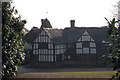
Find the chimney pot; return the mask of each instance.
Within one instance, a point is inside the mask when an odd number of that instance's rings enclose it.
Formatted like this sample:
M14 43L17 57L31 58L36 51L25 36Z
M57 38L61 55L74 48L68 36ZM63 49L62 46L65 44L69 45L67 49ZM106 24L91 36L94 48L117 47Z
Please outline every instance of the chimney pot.
M75 27L75 20L70 20L71 27Z

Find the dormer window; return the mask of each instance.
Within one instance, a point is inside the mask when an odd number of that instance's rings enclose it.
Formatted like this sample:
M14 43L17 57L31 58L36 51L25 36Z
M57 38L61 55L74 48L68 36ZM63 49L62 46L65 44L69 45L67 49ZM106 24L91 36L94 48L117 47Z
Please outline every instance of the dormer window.
M94 39L91 37L87 31L84 31L83 35L79 38L76 44L76 53L79 54L95 54L96 52L96 45Z

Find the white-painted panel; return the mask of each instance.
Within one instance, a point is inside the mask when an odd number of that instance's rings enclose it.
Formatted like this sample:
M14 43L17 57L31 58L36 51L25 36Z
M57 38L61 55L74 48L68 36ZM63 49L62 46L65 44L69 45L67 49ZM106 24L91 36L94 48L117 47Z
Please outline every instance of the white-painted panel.
M81 37L77 40L80 41L81 41Z
M60 49L56 50L56 54L60 54L60 50L58 50Z
M51 61L53 61L53 55L51 55Z
M59 49L63 48L64 45L55 45L55 49Z
M50 50L48 50L48 54L50 54Z
M47 38L47 42L49 42L49 38Z
M51 50L51 54L53 54L53 50Z
M40 54L39 56L39 62L40 60Z
M51 61L50 58L51 56L49 54L49 61Z
M51 41L48 37L48 42L52 42Z
M43 49L43 54L45 54L45 49Z
M53 44L49 43L48 46L49 49L53 49Z
M36 43L36 49L38 49L38 43Z
M40 53L40 48L39 50L39 55Z
M77 43L76 46L78 48L82 48L82 41L81 43Z
M82 49L76 49L76 53L78 54L82 54Z
M36 46L34 42L33 49L35 49L35 45Z
M88 35L90 34L86 31L82 34L84 35Z
M40 52L40 54L43 54L43 49L41 49Z
M85 54L89 54L89 48L83 48L83 53Z
M39 43L40 41L40 35L39 37Z
M91 54L95 54L96 53L96 49L94 48L92 49L90 49Z
M92 37L91 36L91 41L94 41Z
M36 54L38 54L38 50L36 50Z
M35 50L33 50L33 54L35 54Z
M90 36L82 36L82 41L90 41Z
M35 42L38 42L38 38L37 37Z
M41 61L44 61L44 57L45 56L41 55Z
M43 55L45 56L45 61L47 61L47 55Z
M90 42L90 47L96 47L95 43L94 42Z

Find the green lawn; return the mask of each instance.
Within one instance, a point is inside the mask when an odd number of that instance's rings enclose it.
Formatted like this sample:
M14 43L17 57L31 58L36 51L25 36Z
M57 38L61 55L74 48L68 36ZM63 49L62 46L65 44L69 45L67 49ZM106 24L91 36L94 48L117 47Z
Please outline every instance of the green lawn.
M81 75L113 75L117 72L115 71L90 71L86 72L47 72L33 73L24 73L27 74L52 74L63 75L66 74L64 75L68 74Z

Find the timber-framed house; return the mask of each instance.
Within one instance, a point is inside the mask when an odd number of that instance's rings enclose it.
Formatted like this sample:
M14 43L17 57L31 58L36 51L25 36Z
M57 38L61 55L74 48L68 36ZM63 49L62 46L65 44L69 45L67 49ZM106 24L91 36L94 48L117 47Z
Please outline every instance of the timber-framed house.
M48 19L42 19L42 24L40 28L34 27L25 35L24 39L27 43L26 54L26 61L30 62L45 63L58 63L61 65L66 64L85 65L99 65L103 64L102 55L108 53L108 48L104 46L103 42L105 42L105 38L107 35L107 27L75 27L75 21L73 20L70 21L71 27L67 27L64 29L53 29Z

